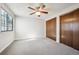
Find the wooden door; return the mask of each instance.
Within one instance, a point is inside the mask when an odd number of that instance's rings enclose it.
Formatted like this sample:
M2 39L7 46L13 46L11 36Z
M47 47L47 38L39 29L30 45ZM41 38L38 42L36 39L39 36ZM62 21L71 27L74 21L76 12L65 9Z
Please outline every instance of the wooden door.
M72 47L78 50L79 50L79 9L77 9L67 14L61 16L60 19L60 24L61 28L60 29L61 31L60 34L61 32L60 37L60 42Z
M60 27L61 25L60 31L61 35L60 36L60 42L67 45L72 47L73 45L73 28L72 23L73 17L73 13L67 13L69 14L62 15L60 18Z
M56 40L56 18L53 18L53 19L46 21L46 36L54 40Z

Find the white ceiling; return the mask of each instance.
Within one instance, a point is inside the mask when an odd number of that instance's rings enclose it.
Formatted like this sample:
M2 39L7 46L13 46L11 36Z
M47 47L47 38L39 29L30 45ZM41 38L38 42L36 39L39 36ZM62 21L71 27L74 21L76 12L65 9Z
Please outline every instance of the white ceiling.
M33 12L31 11L33 10L31 10L26 7L30 6L35 7L39 5L39 3L9 3L7 4L9 8L13 11L16 16L16 17L20 17L27 18L28 17L33 18L37 18L37 16L33 14L34 15L28 15ZM51 17L55 14L60 12L64 9L69 7L70 6L74 5L76 3L44 3L46 6L46 8L49 13L47 14L42 14L40 18L40 19L44 19L44 20Z

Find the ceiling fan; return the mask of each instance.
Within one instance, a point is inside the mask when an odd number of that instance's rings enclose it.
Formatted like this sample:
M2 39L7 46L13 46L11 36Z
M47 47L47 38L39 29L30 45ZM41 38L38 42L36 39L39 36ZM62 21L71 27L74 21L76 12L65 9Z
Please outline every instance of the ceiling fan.
M48 13L45 9L46 5L45 5L42 3L39 4L41 5L35 8L31 7L27 7L32 10L33 10L33 13L30 13L30 15L36 14L39 18L42 13L44 14L48 14Z

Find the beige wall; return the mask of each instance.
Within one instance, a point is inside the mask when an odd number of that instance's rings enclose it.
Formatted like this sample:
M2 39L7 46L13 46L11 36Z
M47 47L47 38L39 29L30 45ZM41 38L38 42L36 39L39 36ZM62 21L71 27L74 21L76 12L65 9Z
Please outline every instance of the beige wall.
M24 39L33 38L41 38L45 37L45 33L44 29L45 25L44 21L43 21L40 19L35 19L27 17L27 18L16 17L16 40Z

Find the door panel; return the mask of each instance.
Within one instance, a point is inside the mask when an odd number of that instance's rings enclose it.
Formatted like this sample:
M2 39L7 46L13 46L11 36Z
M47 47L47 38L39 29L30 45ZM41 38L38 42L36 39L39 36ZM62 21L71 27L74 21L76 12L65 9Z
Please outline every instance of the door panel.
M73 42L72 44L73 38L73 29L72 25L73 13L69 13L69 14L64 15L60 17L61 20L60 21L61 25L60 23L61 29L61 37L60 35L61 39L60 42L72 47Z
M54 40L56 40L56 18L54 18L52 19L47 21L46 24L46 36Z
M74 14L75 20L73 22L73 48L77 49L78 51L79 49L79 10L78 8L75 12L74 10Z

